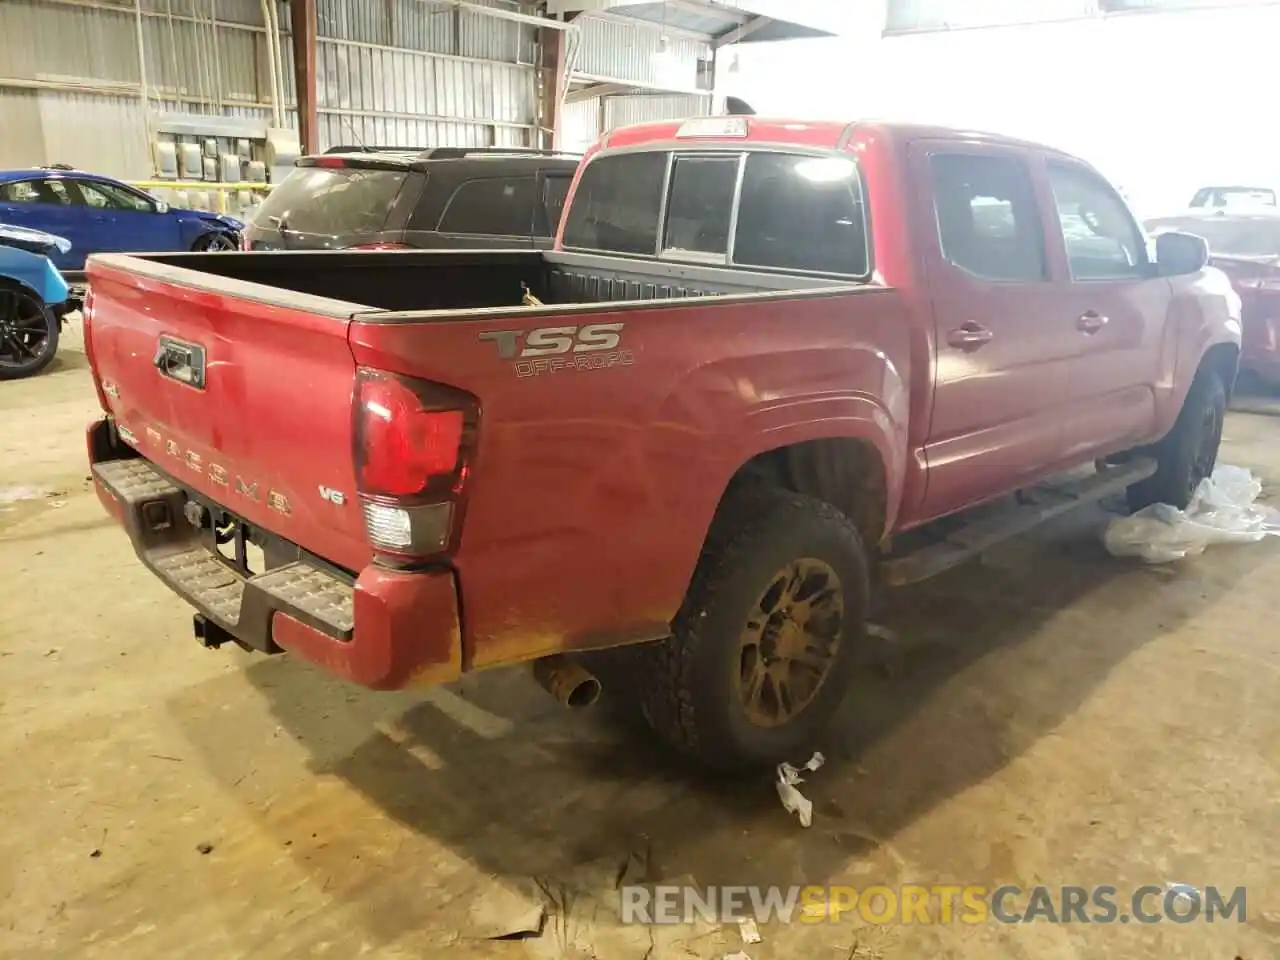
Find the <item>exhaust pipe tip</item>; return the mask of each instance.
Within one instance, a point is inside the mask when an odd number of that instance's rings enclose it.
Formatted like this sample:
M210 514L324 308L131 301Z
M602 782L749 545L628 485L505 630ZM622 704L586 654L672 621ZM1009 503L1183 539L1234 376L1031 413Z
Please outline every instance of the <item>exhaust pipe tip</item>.
M557 700L565 706L575 709L591 706L598 700L602 689L599 680L576 661L564 655L551 655L534 661L532 667L534 679Z

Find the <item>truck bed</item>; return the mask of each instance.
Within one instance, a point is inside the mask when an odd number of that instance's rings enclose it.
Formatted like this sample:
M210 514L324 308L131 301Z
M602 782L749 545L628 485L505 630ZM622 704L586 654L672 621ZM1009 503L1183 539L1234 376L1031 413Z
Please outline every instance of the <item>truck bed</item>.
M513 251L365 251L154 254L127 258L130 270L168 282L201 287L284 306L301 306L288 292L376 310L409 311L510 307L520 305L524 284L546 305L669 299L848 287L848 281L757 272L567 252ZM245 281L278 291L275 296L263 288L251 294L238 284L224 281ZM119 257L100 257L101 262L119 262Z

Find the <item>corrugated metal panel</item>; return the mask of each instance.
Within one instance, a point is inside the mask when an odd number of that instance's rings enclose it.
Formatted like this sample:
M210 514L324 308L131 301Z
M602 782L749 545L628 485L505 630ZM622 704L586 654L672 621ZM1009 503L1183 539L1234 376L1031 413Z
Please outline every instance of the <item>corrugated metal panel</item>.
M533 68L322 40L318 50L318 107L332 142L350 142L353 131L361 141L395 145L525 145L535 118L535 76Z
M1072 19L1095 15L1098 11L1098 0L887 0L885 33L928 31L1022 24Z
M730 14L708 7L677 7L658 0L653 2L632 4L617 9L619 13L628 17L672 28L714 37L731 30L745 21L748 17Z
M39 107L39 95L35 90L0 89L0 118L3 118L4 135L0 137L0 168L33 166L46 162L42 124Z
M460 38L458 53L465 56L511 63L533 64L535 55L535 31L532 27L482 14L462 11L458 19Z
M707 44L686 37L667 36L664 52L661 27L603 19L596 16L583 16L578 21L582 31L582 45L577 64L577 72L591 77L618 80L674 89L695 89L698 59L711 55Z
M451 53L457 49L454 11L433 3L421 2L417 0L391 0L391 43L397 47L428 52Z
M58 82L139 83L135 13L63 3L43 3L38 0L3 0L0 4L0 76ZM163 16L144 16L143 29L149 91L160 96L260 102L269 94L257 68L254 45L265 47L265 35L231 27L216 27L207 17L209 3L204 0L199 5L206 19L200 23Z
M148 86L153 95L195 97L216 102L231 101L261 102L270 98L265 69L259 72L258 49L265 51L265 35L241 30L215 29L207 22L200 24L183 21L171 23L163 19L148 19L144 24L144 43L147 54Z
M474 123L424 120L419 118L395 118L323 113L319 117L320 133L320 146L322 150L335 145L355 142L410 146L527 146L522 130L507 128L494 128Z
M601 100L596 98L565 104L561 114L560 147L565 150L583 152L599 138L600 125Z
M390 23L384 3L367 0L317 0L317 28L319 36L365 43L388 45L392 43Z
M108 97L92 94L41 92L38 99L44 137L44 157L40 162L65 162L74 166L118 177L145 177L151 172L143 109L139 99L132 97Z
M100 79L137 83L138 65L133 19L120 12L58 4L45 4L32 0L3 0L0 4L0 75L32 79L69 78Z
M511 21L471 11L459 10L446 3L409 0L318 0L318 34L325 38L513 63L532 63L535 52L535 28ZM475 5L518 11L517 6L492 0L468 0Z
M480 118L514 124L534 123L534 71L529 67L472 61L416 52L321 41L318 51L318 104L320 108L427 115L437 117Z
M605 98L605 129L657 120L679 119L691 116L707 115L711 108L711 97L707 95L657 95L653 96L621 96Z
M142 0L142 11L179 17L198 16L208 18L212 10L216 19L221 22L246 25L261 26L263 22L260 0ZM132 15L134 5L133 0L114 0L115 4L125 9ZM92 0L101 4L104 0ZM105 0L112 4L113 0Z

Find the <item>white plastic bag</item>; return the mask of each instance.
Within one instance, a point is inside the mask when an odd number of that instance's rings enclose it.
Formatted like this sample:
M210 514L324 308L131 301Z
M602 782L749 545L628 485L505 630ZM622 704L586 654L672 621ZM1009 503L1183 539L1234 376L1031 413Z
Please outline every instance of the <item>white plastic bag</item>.
M1149 506L1127 517L1114 518L1107 526L1103 538L1106 549L1115 556L1137 556L1149 563L1163 563L1199 554L1212 544L1257 542L1267 536L1280 534L1280 510L1255 503L1262 490L1262 483L1245 468L1221 465L1214 470L1212 476L1203 480L1185 511L1163 503Z
M797 768L788 763L783 762L777 766L775 785L781 801L786 810L797 815L802 826L807 828L812 825L813 803L798 790L797 785L805 781L800 775L802 771L815 771L823 765L825 758L822 753L816 751L804 766Z

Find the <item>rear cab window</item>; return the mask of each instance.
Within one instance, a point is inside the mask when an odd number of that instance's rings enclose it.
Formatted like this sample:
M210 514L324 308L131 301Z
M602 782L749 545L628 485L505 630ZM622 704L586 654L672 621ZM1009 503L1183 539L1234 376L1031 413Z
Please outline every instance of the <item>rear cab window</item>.
M584 170L566 218L562 243L567 248L759 270L865 278L871 272L867 220L860 173L854 159L834 154L814 154L767 149L732 150L705 148L673 151L642 151L596 157Z
M378 232L383 228L408 175L408 170L386 169L356 166L301 166L295 168L265 199L255 217L255 223L293 232L332 235Z

